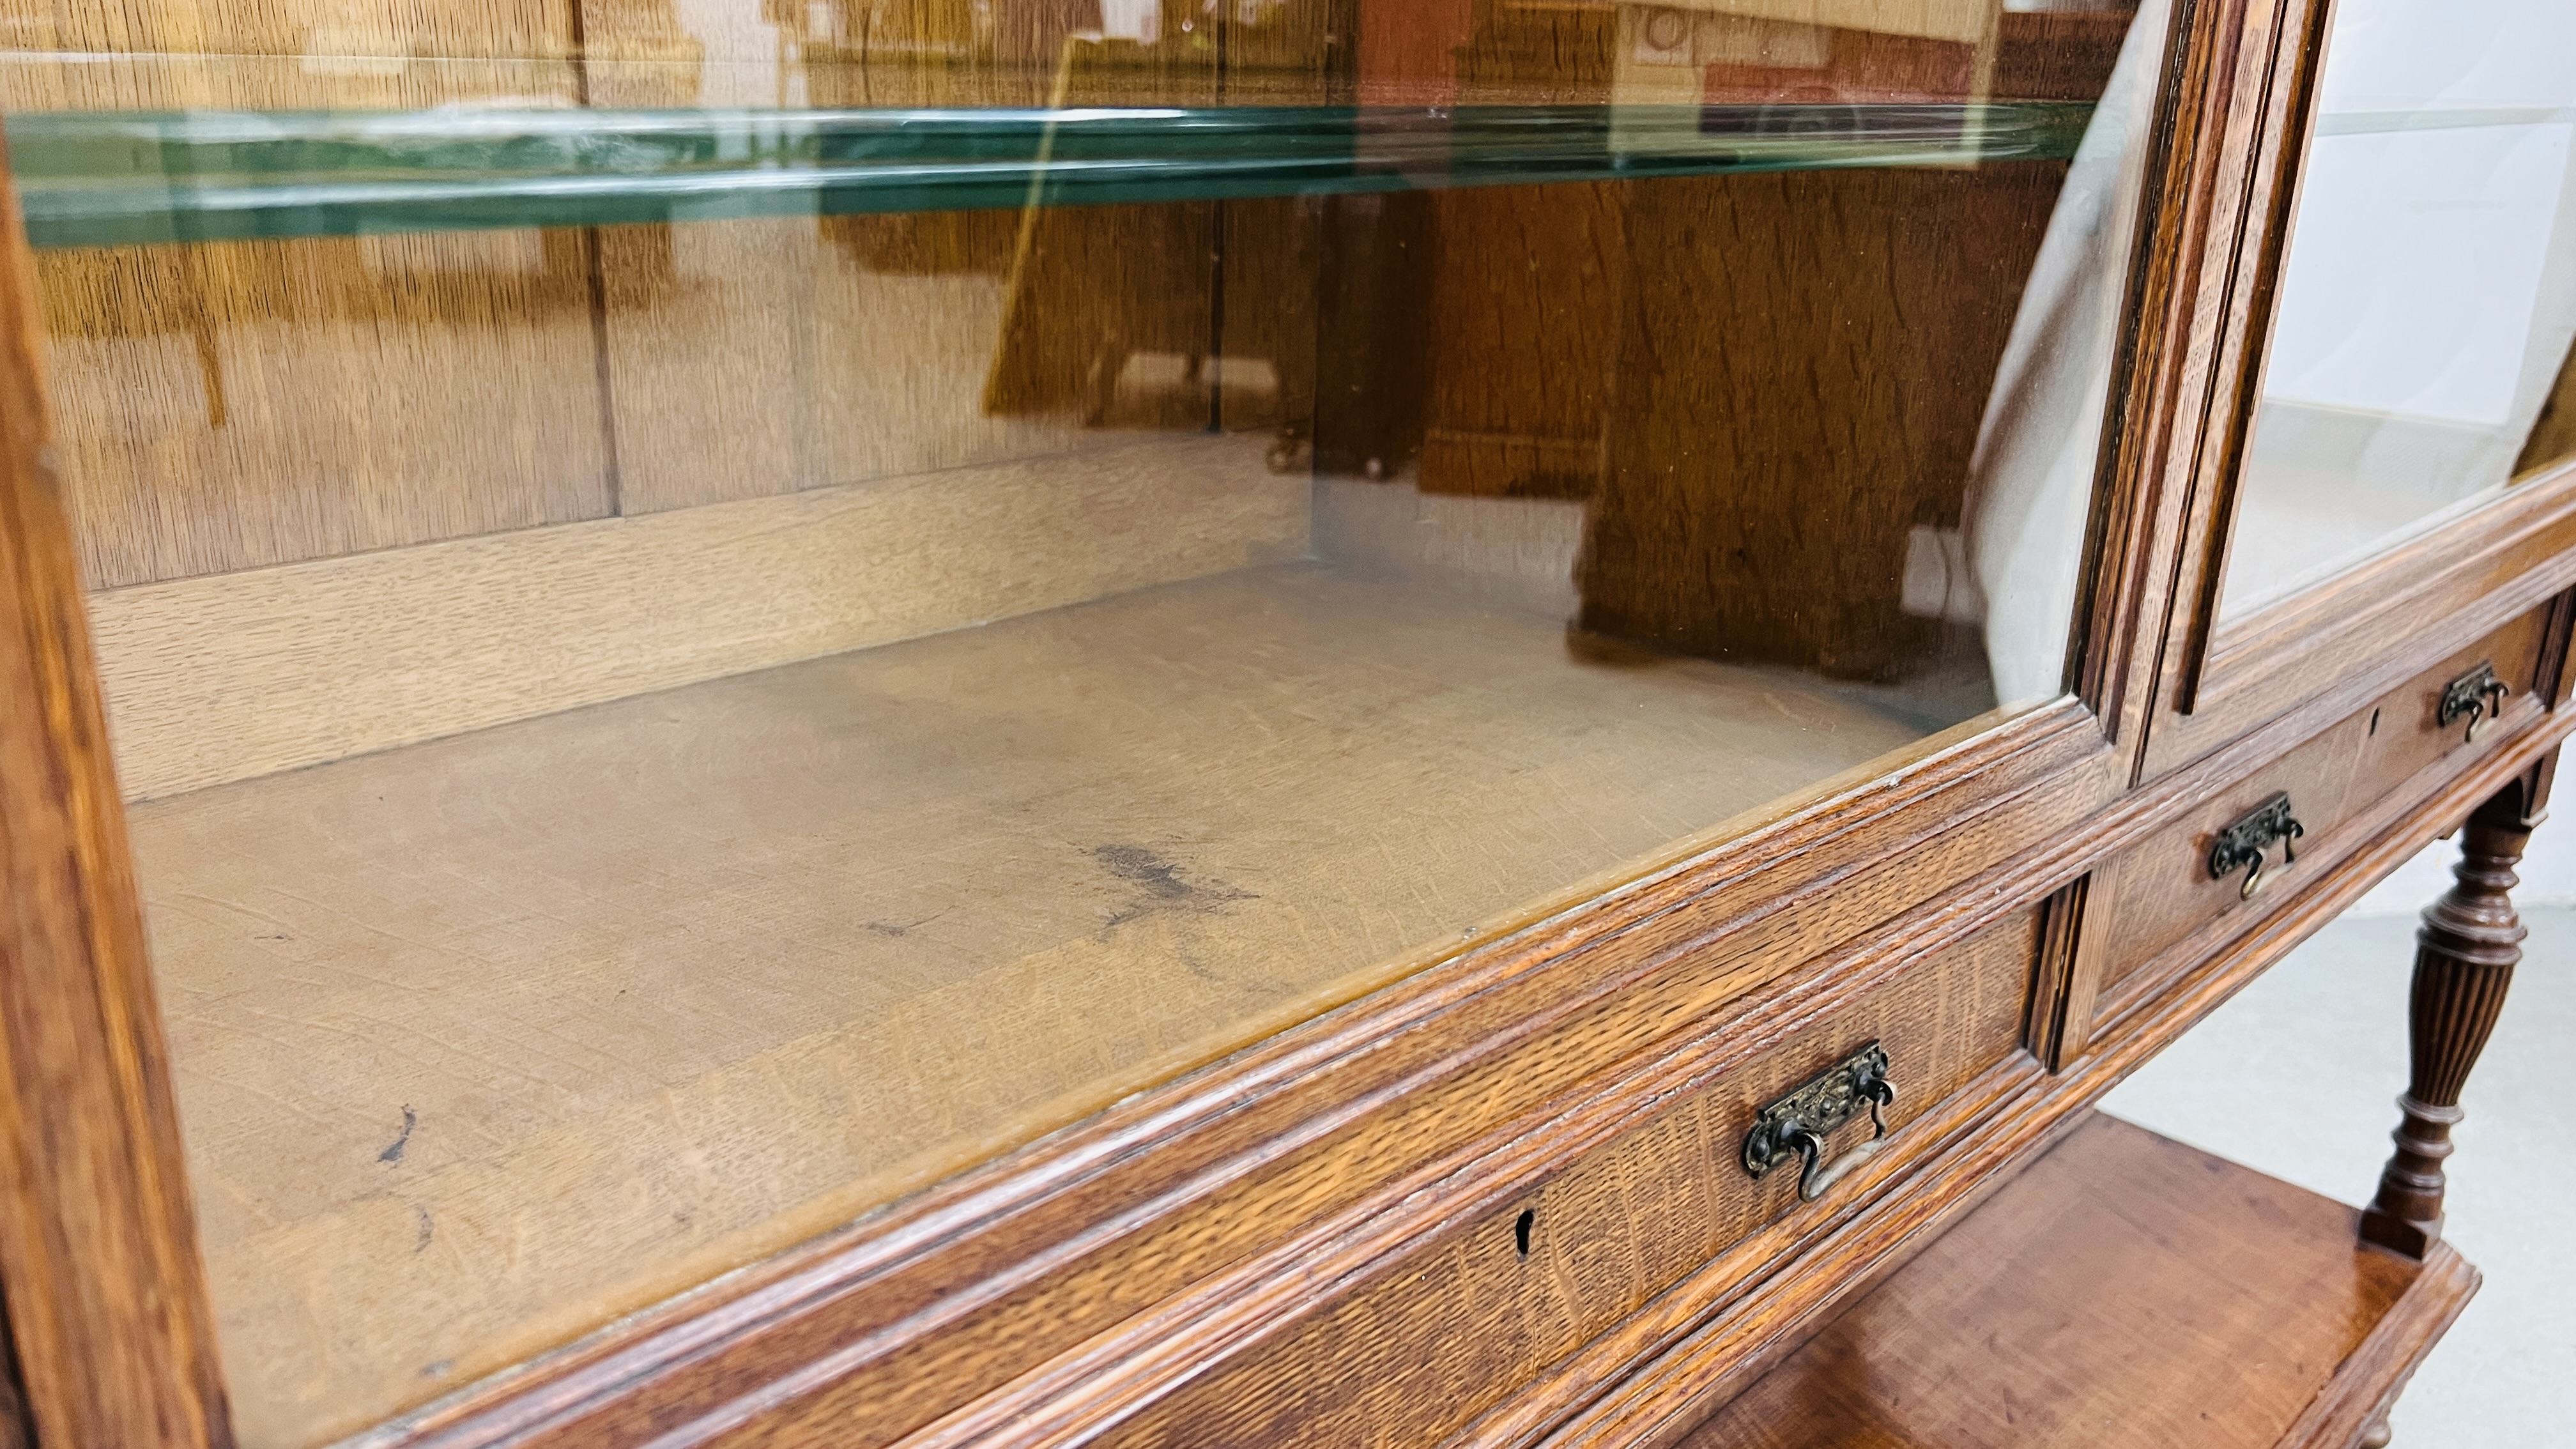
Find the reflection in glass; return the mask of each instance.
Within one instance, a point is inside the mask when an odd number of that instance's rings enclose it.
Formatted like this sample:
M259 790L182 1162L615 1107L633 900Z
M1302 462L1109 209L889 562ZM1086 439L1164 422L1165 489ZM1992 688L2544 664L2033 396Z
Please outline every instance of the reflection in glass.
M367 1424L959 1170L1533 918L2061 695L2165 11L1944 0L1809 4L1095 0L154 5L9 7L0 89L39 261L67 467L169 1024L201 1223L245 1443L304 1446Z
M2576 50L2576 11L2552 0L2494 0L2466 8L2354 0L2339 4L2255 424L2243 469L2222 594L2222 617L2240 617L2543 473L2576 452L2576 149L2576 81L2564 59Z

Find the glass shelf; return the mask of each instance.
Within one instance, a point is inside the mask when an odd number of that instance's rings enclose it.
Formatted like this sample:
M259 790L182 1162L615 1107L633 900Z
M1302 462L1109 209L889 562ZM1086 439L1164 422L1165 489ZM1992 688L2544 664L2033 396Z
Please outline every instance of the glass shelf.
M11 156L33 244L51 249L175 242L1212 199L1830 168L1943 166L2072 156L2093 108L2082 102L1452 108L1275 107L1027 110L531 110L71 112L22 114L7 121Z
M2327 136L2373 134L2494 127L2521 127L2576 122L2576 106L2438 106L2406 109L2329 111L2318 116L2317 134Z

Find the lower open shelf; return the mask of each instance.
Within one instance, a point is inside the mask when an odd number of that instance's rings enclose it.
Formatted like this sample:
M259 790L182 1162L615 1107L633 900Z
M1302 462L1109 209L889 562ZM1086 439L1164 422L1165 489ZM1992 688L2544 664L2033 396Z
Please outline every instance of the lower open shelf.
M2355 1210L2113 1118L2096 1115L1691 1433L1686 1449L2036 1449L2040 1446L2134 1449L2352 1449L2478 1287L2478 1272L2444 1243L2420 1264L2359 1242Z

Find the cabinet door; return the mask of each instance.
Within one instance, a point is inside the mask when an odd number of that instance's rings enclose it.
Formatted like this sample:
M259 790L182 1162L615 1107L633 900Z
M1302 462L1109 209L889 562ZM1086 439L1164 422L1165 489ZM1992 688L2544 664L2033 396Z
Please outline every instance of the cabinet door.
M2175 764L2322 692L2363 695L2530 609L2570 583L2576 513L2576 81L2576 13L2536 0L2462 8L2383 0L2336 0L2320 67L2290 72L2278 200L2290 217L2284 255L2262 262L2245 310L2261 357L2236 406L2215 503L2224 522L2206 541L2168 696L2177 707L2150 744L2151 769Z
M1457 1112L1395 1133L1384 1117L1532 1012L1750 919L1725 989L1741 993L1996 865L2116 791L2120 771L2072 669L2111 670L2122 641L2072 627L2132 593L2095 500L2171 50L2168 8L1962 0L1692 0L1685 4L532 0L406 4L67 3L17 20L0 79L50 365L62 520L32 444L20 461L53 604L86 619L116 767L82 798L128 833L154 983L127 1020L149 1080L166 1054L234 1433L256 1449L513 1429L524 1395L614 1398L600 1356L638 1343L715 1378L601 1436L722 1412L827 1351L855 1397L841 1442L891 1442L1543 1100L1457 1085ZM1287 1159L1280 1141L1369 1119L1384 1155L1216 1196ZM1687 1012L1560 1054L1554 1088L1692 1027ZM768 1330L791 1299L823 1326L736 1362L705 1345ZM193 1305L189 1250L132 1274Z

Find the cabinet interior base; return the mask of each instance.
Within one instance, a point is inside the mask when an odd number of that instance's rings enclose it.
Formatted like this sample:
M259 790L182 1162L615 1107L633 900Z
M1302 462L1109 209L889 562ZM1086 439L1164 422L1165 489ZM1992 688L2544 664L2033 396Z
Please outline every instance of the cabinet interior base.
M2098 1113L1683 1439L1684 1449L2026 1449L2037 1446L2137 1449L2351 1449L2478 1287L2478 1272L2445 1243L2420 1263L2359 1243L2356 1210Z
M1589 658L1553 619L1309 563L1239 571L580 709L141 804L131 819L210 1269L242 1422L280 1443L353 1428L827 1227L1543 911L1555 894L1578 900L1706 828L1883 762L1951 719L1913 714L1902 691L1678 657Z

